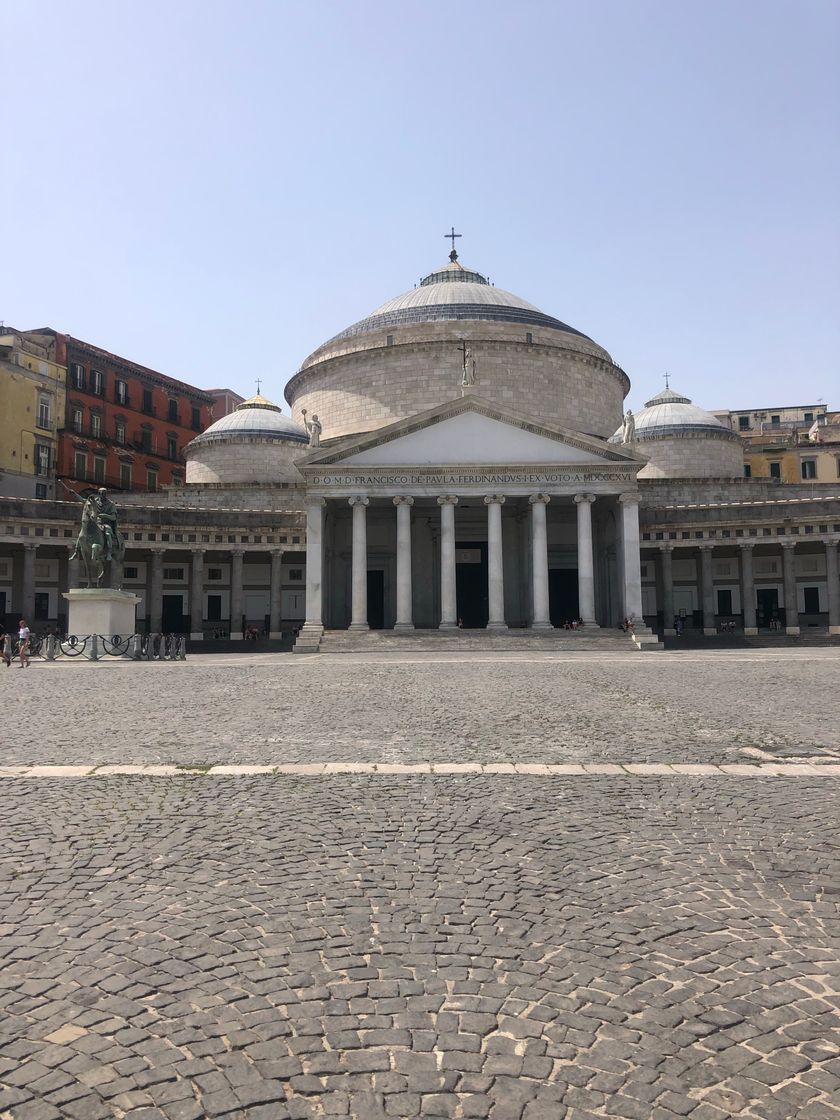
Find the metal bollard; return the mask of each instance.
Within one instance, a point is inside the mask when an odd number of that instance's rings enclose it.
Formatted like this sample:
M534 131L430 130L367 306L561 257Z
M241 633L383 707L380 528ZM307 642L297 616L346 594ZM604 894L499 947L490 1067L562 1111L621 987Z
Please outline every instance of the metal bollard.
M96 633L91 636L91 650L90 659L94 661L99 660L99 645L98 647L99 637Z
M179 646L180 656L180 660L185 661L186 659L186 638L184 635L180 640Z
M54 635L48 635L46 641L46 659L49 661L55 661L56 657L56 639Z
M133 639L132 656L134 660L140 660L142 657L142 638L140 634L134 634Z

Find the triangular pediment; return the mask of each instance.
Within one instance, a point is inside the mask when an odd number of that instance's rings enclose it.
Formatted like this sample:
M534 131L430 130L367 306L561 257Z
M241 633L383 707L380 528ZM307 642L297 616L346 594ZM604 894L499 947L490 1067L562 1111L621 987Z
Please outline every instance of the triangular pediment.
M364 435L343 440L314 452L299 463L301 467L336 465L351 467L532 464L558 463L588 465L624 464L641 467L645 459L596 438L569 430L545 426L515 413L500 409L474 395L455 401Z

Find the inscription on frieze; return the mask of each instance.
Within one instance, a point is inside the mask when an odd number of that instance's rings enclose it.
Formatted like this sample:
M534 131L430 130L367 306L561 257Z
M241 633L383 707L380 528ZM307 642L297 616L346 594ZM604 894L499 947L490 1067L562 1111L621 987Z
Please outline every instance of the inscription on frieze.
M635 471L623 470L584 470L564 469L563 471L482 473L476 474L433 472L405 472L386 474L310 474L306 471L307 482L314 486L340 486L355 485L378 486L403 486L407 485L468 487L473 486L518 486L525 485L544 486L561 485L565 483L630 482L635 481Z

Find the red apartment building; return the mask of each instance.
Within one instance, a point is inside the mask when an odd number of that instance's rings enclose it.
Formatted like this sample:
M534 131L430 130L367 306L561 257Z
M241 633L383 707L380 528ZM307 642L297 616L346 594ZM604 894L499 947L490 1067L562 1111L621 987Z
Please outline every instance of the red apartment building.
M154 490L166 484L181 485L185 477L184 445L211 424L213 399L208 393L69 336L61 336L65 341L67 368L66 427L58 433L56 476L75 491L85 490L95 485L117 490Z

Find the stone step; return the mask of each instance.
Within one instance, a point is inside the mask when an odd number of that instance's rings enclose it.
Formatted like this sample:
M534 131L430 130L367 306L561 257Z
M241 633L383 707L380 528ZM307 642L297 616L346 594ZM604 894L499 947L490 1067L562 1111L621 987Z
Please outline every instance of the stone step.
M531 650L573 652L578 651L609 651L628 652L637 648L629 636L615 630L566 631L562 630L534 631L527 629L511 629L507 631L418 629L413 631L374 630L363 632L344 630L326 630L319 644L319 652L326 653L501 651L522 651Z

